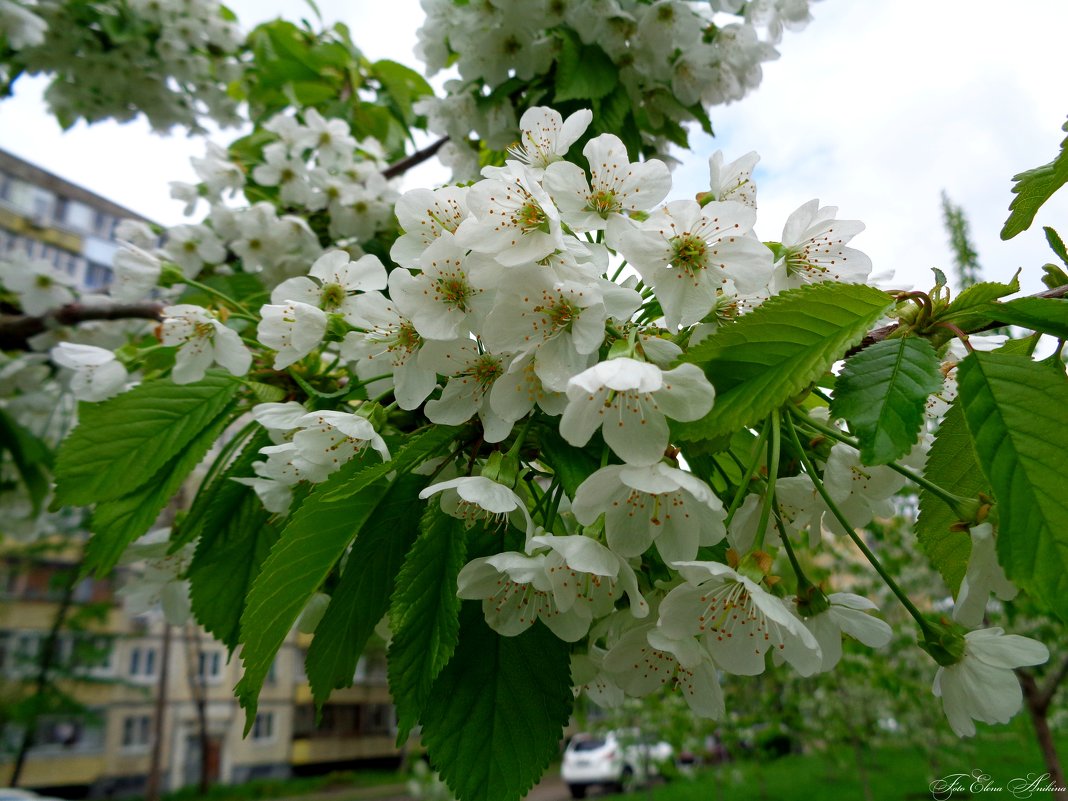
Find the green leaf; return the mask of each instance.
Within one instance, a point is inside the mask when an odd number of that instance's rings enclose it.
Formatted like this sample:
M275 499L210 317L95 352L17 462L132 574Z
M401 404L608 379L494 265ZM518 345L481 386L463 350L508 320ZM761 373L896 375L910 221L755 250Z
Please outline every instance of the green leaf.
M247 714L246 731L254 721L258 695L275 655L309 599L320 587L361 527L375 510L383 494L374 490L359 494L340 502L324 500L332 491L358 479L361 472L368 469L364 458L357 458L345 464L325 482L317 487L292 516L264 563L249 592L245 610L241 617L241 637L244 674L235 690Z
M1018 273L1010 283L986 282L977 283L963 290L937 317L938 321L951 322L966 331L980 328L990 322L989 314L986 310L988 304L1002 297L1019 292Z
M421 75L408 67L392 60L380 60L371 65L371 75L379 81L392 100L400 118L408 125L414 124L416 116L411 105L421 96L433 94L433 89Z
M1019 357L996 353L972 353L958 367L959 390L964 415L981 468L993 490L999 516L998 555L1007 575L1062 618L1068 621L1068 495L1064 488L1064 478L1068 473L1068 428L1064 424L1068 405L1068 378L1061 372Z
M1042 280L1043 284L1050 289L1054 289L1061 286L1068 285L1068 273L1058 266L1053 264L1047 264L1042 267L1044 273Z
M1068 250L1060 236L1054 228L1048 226L1043 227L1047 242L1055 254L1061 259L1062 263L1068 266Z
M980 470L959 402L954 402L942 421L927 457L924 475L936 484L948 488L961 497L976 497L981 493L990 494L989 485ZM964 576L971 548L971 540L966 531L951 529L960 523L959 518L943 500L926 490L921 490L919 497L919 515L916 526L917 540L933 566L938 570L951 592L955 595Z
M1068 339L1068 299L1057 298L1026 297L1003 303L991 303L985 307L992 319L1004 323L1017 326L1052 335L1060 339Z
M609 56L599 46L582 44L575 36L565 35L562 39L561 47L556 64L555 102L559 103L572 100L596 100L607 96L618 84L618 70Z
M358 659L375 627L387 612L396 577L410 546L419 533L419 518L427 505L417 497L427 481L423 476L403 475L390 484L373 485L352 501L363 500L367 508L343 572L307 654L306 671L316 704L321 707L333 689L351 686Z
M1068 181L1068 137L1060 145L1061 150L1052 162L1033 169L1022 172L1014 176L1015 185L1012 191L1016 196L1010 204L1010 214L1000 234L1003 240L1008 240L1030 227L1040 207L1062 186ZM1062 131L1068 131L1068 121L1062 127Z
M230 507L220 526L207 528L197 545L188 573L192 610L196 619L203 627L232 651L238 645L241 619L247 595L269 551L279 537L278 530L269 523L270 516L252 489L230 482L244 490L236 507Z
M569 444L560 436L556 425L547 425L538 429L538 441L540 452L539 460L552 469L569 497L573 497L578 487L587 478L599 469L600 463L591 453L589 448L577 448Z
M689 351L682 360L701 365L716 389L716 401L708 415L695 422L676 426L681 440L705 439L729 434L764 418L821 377L852 346L860 342L867 331L893 303L885 293L864 285L824 282L780 293L737 321L724 326Z
M389 683L398 718L398 746L406 741L428 699L434 681L452 656L458 641L460 601L457 595L457 576L464 564L467 551L465 529L461 521L442 512L438 503L432 503L423 515L420 534L404 561L390 605L391 642L388 654Z
M832 416L846 419L859 441L862 461L869 465L885 464L907 454L916 442L923 421L927 396L942 388L943 379L940 369L940 361L932 345L924 338L908 337L880 341L864 349L847 360L837 382L831 408Z
M100 574L106 573L115 566L128 545L145 533L153 525L168 502L177 494L190 473L200 462L231 420L230 414L225 412L213 421L145 483L130 493L119 498L98 503L93 512L90 526L93 536L86 547L85 567Z
M195 437L221 413L241 386L227 373L212 370L202 381L178 386L168 379L147 382L111 400L97 404L80 404L79 424L60 447L56 468L56 504L81 506L120 498L149 482L169 461L184 450Z
M480 602L463 603L458 644L453 657L435 682L422 717L422 739L432 763L460 801L518 801L532 787L558 750L563 728L568 720L572 704L569 647L539 622L517 637L504 637L491 630L484 621Z
M35 515L39 511L50 488L50 481L46 468L51 467L54 455L45 443L12 418L4 409L0 408L0 457L5 450L10 453L13 464L29 495Z
M199 489L187 513L177 526L176 536L173 540L172 550L201 537L212 537L214 532L224 529L230 517L237 514L248 496L256 497L253 488L233 480L237 477L250 477L254 475L252 463L264 458L259 452L261 448L271 444L270 434L256 422L244 432L246 439L233 445L241 448L237 455L218 467L217 473L214 466Z
M368 468L351 483L338 486L322 497L324 501L331 502L343 500L362 491L365 487L395 471L400 474L408 473L420 463L444 450L445 446L455 440L459 427L439 425L433 425L418 433L408 436L404 446L396 452L391 460Z

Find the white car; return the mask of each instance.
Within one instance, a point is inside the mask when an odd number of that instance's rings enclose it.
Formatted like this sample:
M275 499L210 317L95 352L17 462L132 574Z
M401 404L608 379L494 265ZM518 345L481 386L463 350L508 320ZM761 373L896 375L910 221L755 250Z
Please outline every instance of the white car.
M637 731L617 731L599 735L579 734L573 737L565 750L561 767L561 776L568 786L573 798L584 798L590 786L607 787L616 792L624 792L658 774L660 764L673 758L674 750L670 744L641 736Z

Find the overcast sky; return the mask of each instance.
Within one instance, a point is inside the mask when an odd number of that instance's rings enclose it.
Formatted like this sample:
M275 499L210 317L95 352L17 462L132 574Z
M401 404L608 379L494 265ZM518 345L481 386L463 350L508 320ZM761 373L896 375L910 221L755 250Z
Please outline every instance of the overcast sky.
M812 5L815 20L801 33L787 34L779 61L766 65L763 86L740 103L711 110L717 137L694 136L694 151L675 172L675 198L707 188L707 156L720 147L730 160L753 149L760 153L758 234L765 240L778 238L787 214L812 197L839 208L839 217L864 220L868 228L852 244L871 255L877 272L895 270L897 286L931 287L930 267L951 268L951 258L941 220L939 195L943 188L966 210L986 277L1005 281L1020 266L1027 291L1040 290L1040 266L1051 259L1040 225L1054 225L1068 238L1068 189L1046 206L1033 228L1006 244L997 237L1008 210L1012 174L1053 159L1063 135L1060 128L1068 111L1068 50L1061 41L1068 26L1068 3L1057 0L1025 0L1009 5L981 0L945 0L919 5L889 0L823 0ZM153 136L144 123L81 125L64 134L46 112L41 97L43 81L21 79L14 98L0 102L0 147L166 224L181 221L181 206L168 197L167 181L193 179L188 159L203 152L202 142L179 135ZM417 0L318 0L325 22L346 21L359 45L370 58L391 58L415 65L412 49L422 13ZM295 19L309 14L306 4L292 0L231 0L230 4L246 28L275 15ZM225 144L234 134L225 132L218 139ZM434 181L436 173L423 174L422 181Z

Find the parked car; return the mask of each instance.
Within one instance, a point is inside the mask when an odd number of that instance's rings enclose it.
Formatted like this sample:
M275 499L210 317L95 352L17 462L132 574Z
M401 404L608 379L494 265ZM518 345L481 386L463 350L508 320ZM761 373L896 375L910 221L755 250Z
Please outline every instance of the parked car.
M595 786L606 787L616 792L625 792L659 774L659 766L673 759L674 751L671 745L631 730L610 732L603 734L577 734L572 738L564 752L560 774L575 799L585 798L589 788Z

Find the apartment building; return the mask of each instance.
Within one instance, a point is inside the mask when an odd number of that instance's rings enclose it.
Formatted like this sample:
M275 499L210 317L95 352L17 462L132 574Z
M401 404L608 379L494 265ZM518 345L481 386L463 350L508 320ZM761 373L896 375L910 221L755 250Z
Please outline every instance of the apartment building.
M143 216L0 149L0 259L11 253L23 253L32 258L47 261L73 278L76 285L85 290L100 290L110 282L112 257L118 248L114 235L116 225L123 219L147 221Z
M243 737L244 715L232 693L240 674L239 660L197 626L170 627L157 615L127 615L116 592L126 578L121 572L109 577L66 581L79 561L76 550L24 552L0 539L0 786L9 785L23 733L15 722L14 706L33 694L40 657L59 615L66 620L55 640L53 676L60 695L74 702L37 717L32 747L26 755L18 785L65 797L111 798L142 794L155 761L163 791L198 784L204 774L210 783L239 783L253 779L325 772L398 757L395 740L395 715L387 687L384 654L369 654L358 666L352 688L336 692L318 720L303 667L309 638L293 633L281 648L261 695L258 714L248 737ZM145 218L0 149L0 259L12 251L48 261L70 275L82 290L101 290L110 282L115 228L120 220Z

